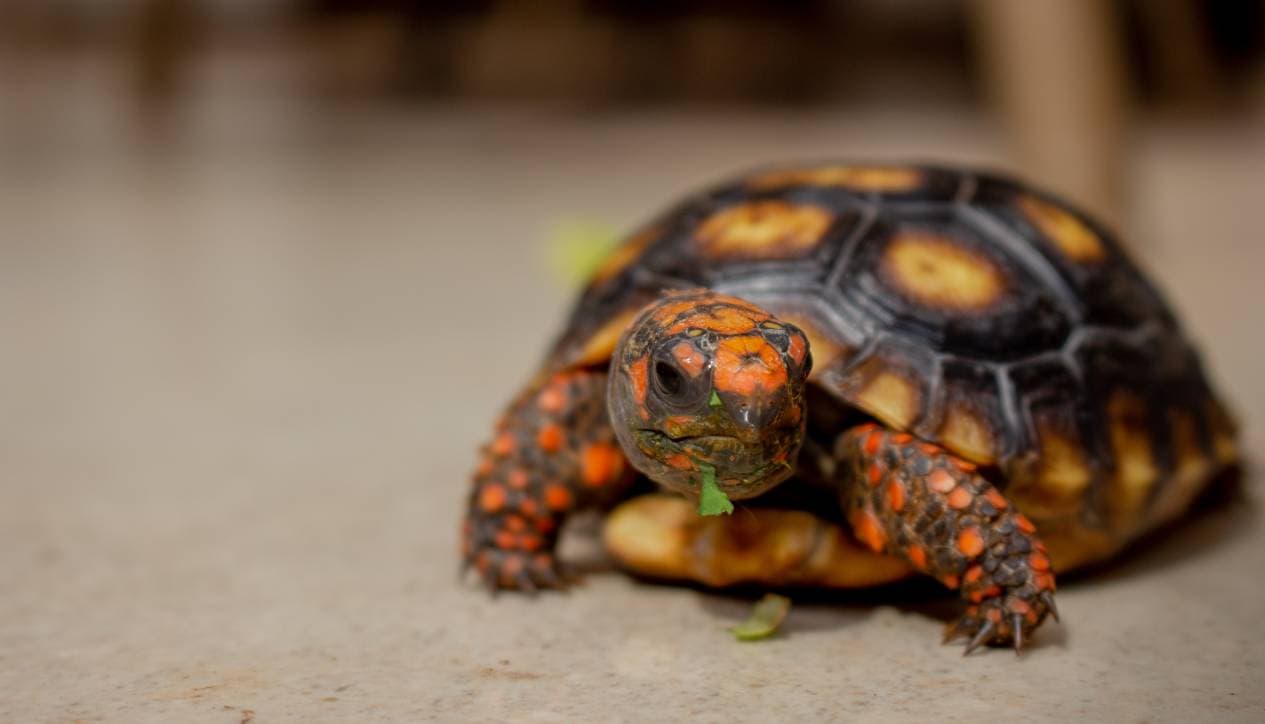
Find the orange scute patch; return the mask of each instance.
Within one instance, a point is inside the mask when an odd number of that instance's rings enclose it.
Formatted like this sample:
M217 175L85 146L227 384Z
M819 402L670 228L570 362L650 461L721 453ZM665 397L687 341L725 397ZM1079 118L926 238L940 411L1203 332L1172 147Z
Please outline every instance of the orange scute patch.
M957 487L948 495L948 503L951 508L959 510L969 507L973 499L971 491L965 487Z
M529 481L529 476L526 470L520 468L516 468L510 472L507 481L510 487L519 490L525 489L528 485Z
M491 448L493 453L502 457L510 455L515 450L515 440L511 433L507 432L503 432L494 439Z
M724 335L744 334L753 331L756 327L760 317L745 310L729 307L722 307L688 317L666 330L668 334L674 334L693 327L709 330Z
M501 531L495 534L494 539L495 544L498 548L507 550L517 547L517 537L512 533L505 531Z
M926 553L922 547L917 545L910 545L906 552L906 556L911 563L920 570L925 570L927 564Z
M694 464L690 457L684 453L674 453L665 459L665 463L671 467L683 470L690 470L694 468Z
M788 354L797 365L803 365L806 358L808 347L808 343L805 337L800 334L791 334L789 337Z
M505 505L506 499L506 491L502 486L495 484L490 484L483 487L479 494L479 506L484 512L491 513L497 512Z
M1070 260L1082 263L1100 262L1106 255L1104 247L1098 236L1085 224L1065 209L1034 197L1025 195L1018 198L1016 203L1022 214L1048 238Z
M654 320L663 324L671 321L683 313L696 309L700 304L710 300L710 297L694 294L689 294L683 298L673 301L666 301L654 309L652 316Z
M631 380L634 397L639 404L644 404L648 387L648 357L642 357L632 362L628 367L629 375Z
M896 512L900 512L903 508L905 501L905 491L903 486L898 480L892 480L889 484L887 490L887 496L889 505L892 511Z
M1009 506L1003 495L994 488L989 487L985 493L986 499L998 510L1004 510Z
M683 371L693 378L697 378L705 366L706 358L693 344L683 341L676 344L672 349L672 355Z
M547 506L553 510L558 511L563 511L569 509L572 503L572 496L569 490L559 484L549 484L545 490L545 501Z
M983 567L976 565L969 568L966 572L963 579L965 582L969 584L977 582L983 576Z
M868 468L867 474L868 482L871 487L876 487L882 479L882 468L875 463Z
M881 552L886 544L886 538L880 522L873 512L866 510L862 510L854 513L851 517L851 523L856 537L874 552Z
M715 358L714 384L717 390L747 396L759 393L769 393L785 385L788 379L787 371L779 354L767 341L755 334L722 339L718 345Z
M599 487L610 482L623 472L624 460L622 453L615 446L608 443L594 443L585 448L582 453L582 480L589 487Z
M526 516L533 517L538 513L538 504L532 498L524 497L519 502L518 508L521 513Z
M764 200L743 203L719 210L701 222L695 233L695 240L701 253L708 257L747 259L789 259L801 257L815 248L833 221L833 215L827 208L806 204L794 204L779 200Z
M859 191L886 192L901 192L914 190L923 183L923 173L919 169L899 166L886 167L876 166L822 166L824 167L782 169L765 172L750 179L748 183L751 187L759 189L779 188L804 185L817 186L835 186Z
M874 430L866 436L863 446L864 450L867 454L872 456L876 454L882 442L883 435L879 430Z
M980 554L984 549L984 541L978 529L973 527L968 527L959 532L956 542L957 549L964 555L969 557L973 557Z
M555 413L560 411L565 407L567 400L565 389L562 385L552 384L541 391L537 398L537 405L542 411Z
M547 424L541 428L537 435L536 441L540 448L546 452L552 453L557 451L561 446L563 439L563 433L561 428L555 424Z
M926 478L928 486L933 490L946 495L956 487L956 481L952 475L945 469L938 469L931 472Z
M1027 517L1019 513L1015 518L1016 526L1022 531L1029 534L1035 533L1036 529L1035 527Z
M1030 553L1028 560L1030 567L1037 571L1048 571L1050 568L1050 561L1046 556L1038 552Z
M917 231L907 231L893 238L884 253L881 271L885 280L913 299L929 307L967 312L977 312L990 308L1001 300L1007 288L1004 272L996 263L979 252L961 245L950 237Z

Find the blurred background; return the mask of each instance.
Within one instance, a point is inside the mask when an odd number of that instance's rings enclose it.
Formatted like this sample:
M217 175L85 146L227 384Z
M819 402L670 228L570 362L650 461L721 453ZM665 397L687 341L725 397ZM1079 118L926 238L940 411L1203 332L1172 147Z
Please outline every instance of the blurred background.
M1265 184L1265 3L1260 0L697 0L478 0L443 2L392 0L2 0L0 13L0 421L0 653L43 678L30 709L0 707L0 718L89 717L100 702L180 715L287 693L278 670L364 668L354 679L397 686L416 661L397 648L426 633L419 595L443 615L484 616L484 603L452 583L457 528L473 453L499 409L529 374L561 322L577 281L556 271L558 238L605 236L632 228L683 194L749 166L795 159L941 160L1003 168L1058 191L1112 222L1184 316L1243 423L1247 450L1260 441L1265 389L1259 378ZM0 691L33 690L16 665L0 675ZM433 656L472 646L494 662L500 648L464 641ZM1259 587L1234 600L1259 607ZM593 595L619 594L608 581Z
M6 136L24 146L67 130L66 125L108 123L99 134L129 129L128 137L177 138L251 105L256 116L327 117L350 108L399 119L438 109L462 109L473 118L485 104L564 108L576 113L754 107L802 113L828 108L860 113L949 114L992 125L1008 161L1087 204L1118 215L1127 199L1132 130L1161 119L1195 123L1261 114L1265 7L1259 0L1034 0L1018 3L1001 0L828 0L693 2L574 0L431 2L399 0L138 0L123 3L100 0L8 0L0 10L0 39L4 51Z

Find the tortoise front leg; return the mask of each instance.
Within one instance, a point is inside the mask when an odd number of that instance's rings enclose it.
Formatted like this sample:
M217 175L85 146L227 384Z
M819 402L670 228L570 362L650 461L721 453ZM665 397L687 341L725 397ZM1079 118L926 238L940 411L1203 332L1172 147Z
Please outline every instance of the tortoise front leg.
M855 536L872 550L899 556L961 594L967 605L964 615L946 631L946 641L964 634L970 638L966 653L983 644L1022 646L1025 637L1050 614L1057 616L1053 598L1055 583L1044 544L1038 539L1034 525L1012 507L996 488L976 472L976 466L947 452L942 448L869 423L845 432L836 443L837 479L845 485L844 508Z
M521 395L498 422L492 442L484 447L474 477L463 529L463 567L474 566L489 587L526 590L563 585L554 552L560 526L571 511L613 503L625 493L633 475L611 429L605 404L606 373L578 371L556 374Z

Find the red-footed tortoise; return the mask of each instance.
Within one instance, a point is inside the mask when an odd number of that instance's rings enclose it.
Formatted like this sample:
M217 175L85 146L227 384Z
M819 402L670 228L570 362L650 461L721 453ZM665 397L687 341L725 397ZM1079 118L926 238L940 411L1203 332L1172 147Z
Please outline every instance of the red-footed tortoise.
M845 540L823 553L801 540L816 518L784 511L707 520L708 535L758 541L756 548L715 550L688 544L699 528L652 500L632 501L614 516L607 538L617 557L636 571L722 583L746 581L861 585L921 571L962 594L966 610L950 631L969 636L968 651L983 643L1018 646L1054 609L1055 572L1098 561L1182 512L1214 475L1237 460L1234 425L1211 391L1196 353L1167 305L1102 226L1048 194L1000 176L942 167L826 165L761 170L692 197L630 237L596 272L539 374L505 412L478 463L463 530L464 558L492 588L529 590L562 584L554 551L559 527L573 510L612 506L627 497L637 472L693 501L706 477L732 500L754 499L793 477L793 486L834 492L808 500L837 502L854 539L876 555L851 554ZM709 577L707 555L726 557L731 574Z

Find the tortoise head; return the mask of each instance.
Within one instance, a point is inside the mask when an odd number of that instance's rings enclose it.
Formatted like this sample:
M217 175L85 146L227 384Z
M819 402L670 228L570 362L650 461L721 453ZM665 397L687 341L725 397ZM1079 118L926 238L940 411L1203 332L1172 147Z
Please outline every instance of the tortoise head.
M692 291L668 296L646 308L624 333L613 354L608 395L609 412L617 436L632 465L659 483L692 498L698 498L702 468L713 466L718 487L731 499L752 498L790 477L806 430L805 382L811 367L807 337L800 330L746 301L705 291Z

